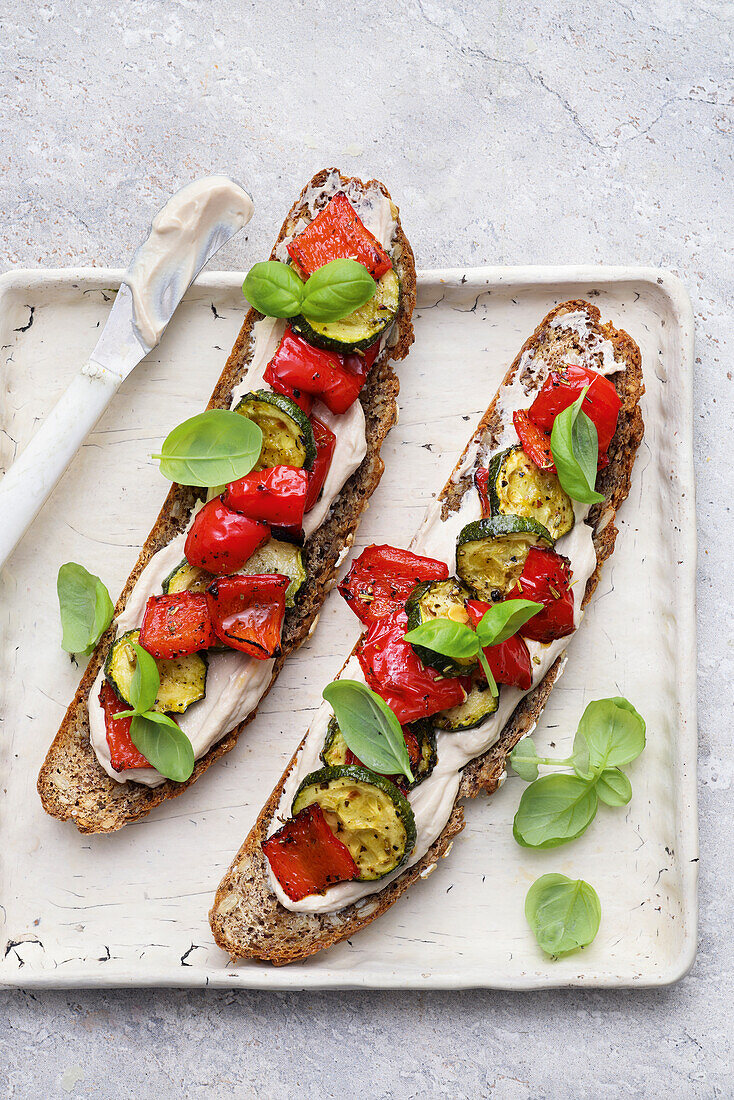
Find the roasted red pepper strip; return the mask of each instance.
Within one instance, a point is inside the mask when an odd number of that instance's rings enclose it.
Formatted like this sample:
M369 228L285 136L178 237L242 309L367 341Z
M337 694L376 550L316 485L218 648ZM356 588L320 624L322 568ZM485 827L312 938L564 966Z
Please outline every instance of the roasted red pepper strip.
M385 545L371 545L365 549L353 563L347 575L338 586L340 593L360 620L367 625L402 607L414 586L423 581L448 579L449 571L445 563L404 550Z
M495 680L499 684L515 686L524 691L529 690L532 685L532 665L527 645L519 635L515 635L498 645L484 647L484 652ZM492 605L479 600L468 600L466 605L471 625L475 628L485 613Z
M336 436L323 422L313 415L310 419L317 451L317 455L309 475L309 483L305 506L305 512L309 512L317 502L320 495L330 467L336 443Z
M378 338L372 345L362 352L357 352L344 356L344 366L365 378L377 358L380 348L380 341Z
M225 506L247 516L251 519L263 521L274 526L289 527L302 525L309 482L309 476L306 470L290 466L281 465L252 473L228 485L221 497Z
M359 872L348 849L330 829L320 806L311 804L289 820L261 845L274 875L289 898L294 902L312 894L322 893L329 885L357 878Z
M279 655L282 625L285 613L285 594L291 579L283 574L255 574L217 577L206 589L206 598L210 617L217 636L227 645L259 659L267 659Z
M150 764L134 745L130 736L131 718L115 719L114 714L130 709L128 704L121 700L109 682L104 680L98 699L104 713L106 738L110 753L111 768L119 772L135 768L150 768Z
M570 635L574 629L574 595L570 585L571 570L567 559L552 550L533 547L529 551L519 582L507 595L508 599L522 598L544 603L544 609L534 616L519 630L525 638L541 642L549 642Z
M466 698L467 677L446 678L423 665L410 644L404 640L407 624L406 614L401 609L373 622L358 646L356 652L368 684L393 710L401 724L409 723L460 703Z
M186 539L184 553L189 563L216 574L232 573L242 568L256 550L270 538L270 529L268 525L251 519L226 507L218 496L203 506L197 514Z
M364 225L346 196L340 191L305 229L288 244L287 249L290 256L307 276L327 263L338 258L352 258L363 264L374 278L378 279L392 267L390 257L376 238Z
M540 429L530 418L526 409L513 412L513 423L523 449L525 453L540 470L555 470L550 442L550 436Z
M283 394L287 396L297 404L307 416L310 416L313 406L315 398L310 394L294 388L282 381L271 372L269 380L269 384L275 392ZM265 368L267 373L269 368Z
M547 434L551 431L555 417L578 398L584 387L590 386L581 407L594 423L597 430L600 457L605 457L616 428L621 402L613 383L595 370L572 364L558 368L552 369L529 409L530 419Z
M482 518L490 518L491 514L491 508L488 489L489 475L488 469L481 467L475 471L474 479L476 488L479 496L481 508Z
M267 384L286 388L286 392L297 391L317 397L335 414L345 413L358 397L365 380L366 372L362 370L354 370L345 364L344 357L335 352L313 347L287 328L276 352L264 372L263 379Z
M147 602L138 644L155 658L173 659L207 649L218 642L210 619L205 594L184 591L177 593L150 597Z

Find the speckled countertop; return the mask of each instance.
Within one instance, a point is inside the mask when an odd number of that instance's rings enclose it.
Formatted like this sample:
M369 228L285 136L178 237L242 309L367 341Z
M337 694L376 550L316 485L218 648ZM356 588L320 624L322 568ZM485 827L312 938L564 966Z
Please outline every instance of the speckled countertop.
M699 586L701 909L699 954L692 974L676 987L656 992L274 994L157 992L0 992L0 1090L9 1097L284 1097L295 1092L334 1098L355 1091L355 1072L372 1096L535 1098L731 1096L734 970L731 945L734 753L731 732L734 655L730 602L719 579L729 574L733 519L723 489L731 483L732 363L732 132L732 5L725 0L617 2L466 0L327 0L224 3L220 0L59 0L54 4L16 0L3 6L0 120L3 266L124 265L151 214L175 187L199 175L225 171L249 186L256 201L257 219L216 262L239 269L261 256L300 182L327 164L385 179L402 208L405 227L421 267L489 263L626 263L664 266L682 276L692 296L697 326L695 421L700 555Z

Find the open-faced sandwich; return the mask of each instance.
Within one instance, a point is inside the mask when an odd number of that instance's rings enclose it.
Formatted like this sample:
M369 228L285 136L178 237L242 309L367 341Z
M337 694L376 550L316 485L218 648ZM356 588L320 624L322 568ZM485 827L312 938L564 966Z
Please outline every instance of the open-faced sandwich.
M219 887L210 916L214 938L231 957L263 959L279 965L301 959L354 934L388 909L413 882L428 875L464 825L461 800L500 785L509 751L533 728L565 661L565 649L578 627L616 538L615 511L629 492L632 466L644 430L639 404L643 389L639 348L626 333L600 321L599 309L581 300L566 302L549 313L523 347L445 487L431 507L409 551L371 545L355 562L339 589L366 628L337 680L325 689L323 705Z
M397 415L398 382L389 361L403 359L413 340L411 317L415 300L415 272L412 251L402 230L398 210L384 186L324 170L305 187L286 218L269 261L252 270L250 302L273 302L273 309L250 310L211 399L209 410L228 410L228 431L248 423L247 447L257 442L245 474L213 487L210 480L186 480L185 455L197 454L201 466L221 433L224 413L204 414L175 429L179 458L173 485L116 606L113 622L98 644L39 774L38 791L48 814L73 821L81 832L112 832L146 814L165 799L179 794L232 746L273 683L287 656L308 636L383 468L379 450ZM349 300L362 303L349 313Z

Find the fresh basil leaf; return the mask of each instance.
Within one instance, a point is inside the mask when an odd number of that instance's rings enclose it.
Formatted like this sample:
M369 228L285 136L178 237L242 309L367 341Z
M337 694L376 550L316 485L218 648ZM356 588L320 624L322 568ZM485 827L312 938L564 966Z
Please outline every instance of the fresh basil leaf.
M577 731L573 744L573 751L569 762L578 776L588 779L592 778L592 772L589 763L589 749L584 737Z
M527 894L525 904L525 916L541 949L552 957L560 957L585 947L593 941L599 929L601 918L601 907L597 892L584 880L572 880L561 874L550 873L542 876L534 882Z
M130 736L135 746L155 769L166 778L180 783L186 781L192 774L195 761L193 748L188 738L174 721L164 714L150 711L144 714L138 714L131 719Z
M630 801L632 794L631 784L627 776L622 771L615 767L605 769L598 778L596 782L596 790L598 798L607 805L614 807L625 805Z
M99 577L91 574L82 566L72 561L60 567L57 578L57 590L62 628L62 648L67 652L89 655L112 620L114 609L107 589Z
M160 472L168 479L183 485L202 487L219 486L238 479L251 471L259 457L262 445L262 431L253 421L230 410L210 409L183 422L171 431L162 445L161 453L151 456L160 461Z
M405 641L421 645L435 652L458 660L467 659L477 655L480 647L477 634L469 626L443 618L435 618L420 625L405 633Z
M160 684L160 677L155 659L137 643L132 643L132 647L135 653L136 662L130 686L130 702L135 711L139 714L149 711L154 705Z
M586 387L575 402L556 416L551 433L551 451L561 486L572 499L582 503L591 504L605 499L595 489L598 460L598 439L596 427L593 422L581 409L588 387Z
M630 763L642 752L645 746L645 723L634 707L625 700L618 701L612 698L592 701L585 710L578 727L577 739L581 736L588 747L590 771L598 773L607 767L617 767ZM575 739L574 751L577 743Z
M353 680L339 679L327 685L323 692L324 699L331 705L343 737L350 750L371 770L386 775L405 774L412 783L413 777L402 727L392 710L377 694L363 684Z
M511 599L492 605L484 615L477 626L477 634L482 647L500 644L514 635L526 622L543 609L543 603L522 599Z
M306 318L321 322L333 322L344 318L363 305L374 296L378 285L363 265L352 259L340 258L332 261L317 269L306 282L301 311Z
M531 784L523 793L514 819L513 834L517 842L522 846L534 848L548 848L557 846L574 839L583 833L595 816L597 808L597 798L593 784L573 775L555 774L541 777Z
M242 287L243 293L248 302L259 312L266 316L281 318L289 318L300 313L304 294L304 284L289 264L271 260L255 264L248 273Z
M525 737L515 746L510 755L510 762L512 767L523 780L529 783L537 779L539 772L539 758L534 744L530 737Z

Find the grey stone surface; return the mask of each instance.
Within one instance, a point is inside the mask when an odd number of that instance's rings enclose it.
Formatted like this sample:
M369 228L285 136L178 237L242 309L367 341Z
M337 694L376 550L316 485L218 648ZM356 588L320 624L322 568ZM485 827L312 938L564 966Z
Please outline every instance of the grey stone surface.
M734 975L731 943L734 757L731 728L734 645L730 576L733 291L732 238L732 4L723 0L597 0L483 0L328 0L251 2L214 0L33 0L0 2L0 139L3 266L122 265L146 221L175 187L199 175L225 170L254 193L258 214L248 233L221 256L221 266L244 267L262 254L301 180L330 163L385 179L398 200L420 264L625 262L666 266L684 278L692 296L697 323L696 428L700 554L699 589L701 897L700 948L694 970L677 988L652 992L441 993L213 994L169 991L0 993L0 1088L11 1097L262 1097L351 1095L497 1098L733 1096L731 1039Z

